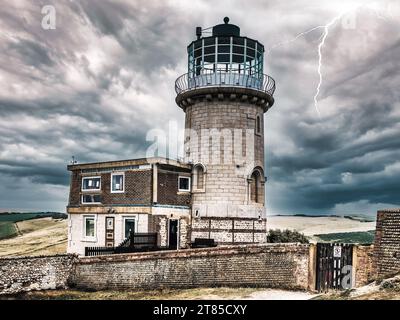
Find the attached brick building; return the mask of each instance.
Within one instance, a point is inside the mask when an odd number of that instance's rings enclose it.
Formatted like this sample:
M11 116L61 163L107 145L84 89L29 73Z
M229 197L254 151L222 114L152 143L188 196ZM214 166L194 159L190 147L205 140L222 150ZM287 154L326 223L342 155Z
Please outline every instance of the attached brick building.
M184 248L188 246L187 231L190 219L190 203L191 199L190 188L191 166L163 158L151 158L97 163L75 164L67 167L71 172L71 181L69 203L67 210L69 215L68 252L73 253L84 254L85 247L96 246L117 246L127 237L132 229L136 232L143 233L151 233L155 232L159 234L158 245Z

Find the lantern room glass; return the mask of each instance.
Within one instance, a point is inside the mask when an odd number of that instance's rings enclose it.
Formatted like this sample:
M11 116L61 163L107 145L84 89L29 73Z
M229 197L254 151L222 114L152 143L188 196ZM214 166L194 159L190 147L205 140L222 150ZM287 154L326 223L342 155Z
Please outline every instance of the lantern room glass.
M244 37L231 36L229 37L213 36L199 39L191 43L188 47L188 78L192 79L198 76L215 73L234 73L253 77L257 79L262 79L263 75L263 62L264 46L257 41Z

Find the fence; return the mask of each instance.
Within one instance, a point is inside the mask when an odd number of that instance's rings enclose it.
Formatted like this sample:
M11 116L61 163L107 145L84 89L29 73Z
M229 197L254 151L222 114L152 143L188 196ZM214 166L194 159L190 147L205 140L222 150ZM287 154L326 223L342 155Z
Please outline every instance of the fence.
M160 250L165 249L157 246L157 233L131 233L119 246L115 247L85 247L85 256L95 256L113 254L129 253Z

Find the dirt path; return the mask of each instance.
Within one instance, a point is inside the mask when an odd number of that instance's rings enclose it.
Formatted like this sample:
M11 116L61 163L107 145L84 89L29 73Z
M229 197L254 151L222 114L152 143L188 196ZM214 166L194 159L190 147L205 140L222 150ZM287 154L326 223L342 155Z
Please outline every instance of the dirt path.
M264 291L255 292L249 295L249 297L245 297L244 299L259 300L308 300L318 295L307 292L297 291L291 291L279 290L269 289Z

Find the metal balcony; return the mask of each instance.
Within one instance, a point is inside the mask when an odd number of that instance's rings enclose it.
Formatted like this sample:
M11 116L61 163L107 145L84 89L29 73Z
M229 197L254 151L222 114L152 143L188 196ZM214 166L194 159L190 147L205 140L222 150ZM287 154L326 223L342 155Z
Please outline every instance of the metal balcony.
M265 74L259 76L235 72L228 72L224 69L220 69L215 72L210 69L210 72L204 73L204 69L202 74L193 76L193 74L186 73L177 78L175 85L175 90L178 95L191 90L208 87L233 87L248 88L264 92L272 97L275 90L275 82L273 78Z

